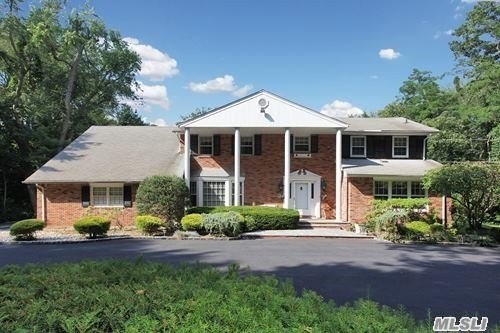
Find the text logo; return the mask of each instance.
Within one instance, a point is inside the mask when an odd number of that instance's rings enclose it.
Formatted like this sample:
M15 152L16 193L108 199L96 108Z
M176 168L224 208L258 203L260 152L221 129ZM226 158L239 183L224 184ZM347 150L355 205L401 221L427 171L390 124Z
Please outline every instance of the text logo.
M463 317L457 322L456 317L435 317L434 321L433 330L436 331L485 331L487 327L488 321L488 317L482 317L480 323L477 317Z

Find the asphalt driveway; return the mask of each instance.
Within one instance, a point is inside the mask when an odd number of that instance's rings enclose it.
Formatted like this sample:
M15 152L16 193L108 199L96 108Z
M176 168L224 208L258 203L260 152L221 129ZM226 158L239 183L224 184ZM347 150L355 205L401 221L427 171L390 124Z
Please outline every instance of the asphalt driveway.
M426 319L429 308L432 316L452 316L459 317L465 314L489 317L490 324L500 323L500 248L492 248L421 245L399 245L367 240L321 239L264 239L260 240L220 241L124 240L72 244L48 245L0 245L0 265L48 262L79 261L83 259L122 258L134 258L141 255L146 259L177 264L183 262L205 262L224 269L229 263L237 263L243 268L256 273L270 273L282 278L292 278L297 290L311 289L339 304L353 301L361 297L368 297L381 303L395 307L401 304L420 319Z

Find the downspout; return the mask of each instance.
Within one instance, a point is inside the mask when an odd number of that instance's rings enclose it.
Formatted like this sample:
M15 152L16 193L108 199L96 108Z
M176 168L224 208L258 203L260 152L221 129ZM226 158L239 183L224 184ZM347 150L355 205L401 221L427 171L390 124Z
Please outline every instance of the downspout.
M427 136L424 138L423 145L423 160L424 160L428 159L426 157L427 150L426 149L427 141L429 138L429 136Z
M41 215L42 213L42 220L45 224L46 222L46 203L45 188L44 186L36 184L37 189L41 191L42 195L42 204L41 206L42 210Z

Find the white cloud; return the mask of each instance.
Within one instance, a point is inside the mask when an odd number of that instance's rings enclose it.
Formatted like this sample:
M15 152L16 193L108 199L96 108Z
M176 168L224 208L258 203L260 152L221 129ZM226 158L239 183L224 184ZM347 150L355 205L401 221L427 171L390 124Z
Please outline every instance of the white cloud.
M138 39L127 37L123 40L128 43L130 49L138 53L142 61L140 75L153 81L160 81L166 78L172 77L178 74L177 61L169 56L168 54L157 49L150 45L140 43Z
M454 30L452 29L450 29L446 31L445 30L444 34L450 36L454 33Z
M147 85L140 81L138 81L139 88L134 88L136 94L143 100L138 103L135 101L127 101L128 104L135 107L139 107L145 111L149 111L151 106L152 105L156 105L166 110L170 107L170 102L168 97L167 90L166 86L162 85Z
M238 87L235 82L234 77L231 75L226 74L226 75L209 80L205 82L193 82L189 83L188 87L192 92L208 94L210 93L225 92L230 92L234 96L241 97L247 94L253 87L248 84L242 87Z
M160 127L166 127L167 125L166 121L164 119L160 118L156 119L152 124Z
M370 79L374 79L374 80L379 78L378 75L370 75L369 77Z
M321 108L320 113L333 117L360 117L364 114L363 110L359 108L354 106L350 103L345 101L338 100L334 100L331 104L326 104Z
M438 39L444 35L449 36L451 36L454 32L454 30L452 29L450 29L443 32L441 31L436 32L433 37L435 38L433 39Z
M399 58L401 55L400 53L391 48L387 49L381 49L378 54L379 54L380 58L391 60Z

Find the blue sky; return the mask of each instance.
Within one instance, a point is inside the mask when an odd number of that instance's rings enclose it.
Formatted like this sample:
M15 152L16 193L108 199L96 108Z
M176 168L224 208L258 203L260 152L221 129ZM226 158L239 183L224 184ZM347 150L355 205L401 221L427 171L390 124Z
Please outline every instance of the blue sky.
M382 108L398 94L398 89L414 68L429 70L436 74L451 73L454 68L454 60L447 43L453 38L449 34L462 23L466 12L472 8L474 0L369 1L237 0L205 1L174 0L89 1L109 28L117 29L143 58L144 66L142 74L137 78L143 85L144 105L139 107L141 114L151 122L174 124L181 114L189 113L198 107L216 107L247 93L265 89L312 108L332 115L355 114L361 109L371 113ZM444 79L444 85L451 81L450 76Z

